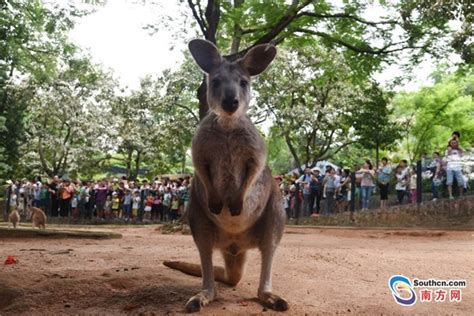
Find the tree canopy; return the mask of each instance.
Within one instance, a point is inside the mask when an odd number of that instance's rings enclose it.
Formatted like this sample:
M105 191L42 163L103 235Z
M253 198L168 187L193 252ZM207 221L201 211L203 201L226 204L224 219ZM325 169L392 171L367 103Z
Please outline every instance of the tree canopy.
M189 0L180 2L179 7L189 17L180 25L182 32L172 31L175 40L184 42L194 37L203 37L217 44L228 59L236 60L257 44L270 43L279 46L279 58L253 83L254 97L249 114L265 136L269 149L269 164L279 173L304 165L313 166L320 160L332 160L341 164L351 164L365 157L377 160L381 153L415 160L432 150L444 151L447 139L453 130L461 131L462 146L468 148L474 136L472 10L470 1L437 1L415 0L387 1L313 1L309 0L277 1L258 0L204 1ZM193 172L189 162L189 150L193 133L200 120L208 111L204 76L186 52L179 68L142 78L140 86L132 91L122 87L114 74L103 66L92 61L92 57L70 40L69 33L77 21L94 10L85 11L69 3L9 0L0 2L0 179L37 175L66 175L89 178L100 176L119 166L129 178L174 172ZM432 74L433 84L411 92L395 91L374 81L374 74L390 64L398 64L410 76L411 68L428 56L441 64L454 54L461 58L461 64L440 67ZM144 28L148 31L170 30L170 18ZM84 1L98 11L107 1Z

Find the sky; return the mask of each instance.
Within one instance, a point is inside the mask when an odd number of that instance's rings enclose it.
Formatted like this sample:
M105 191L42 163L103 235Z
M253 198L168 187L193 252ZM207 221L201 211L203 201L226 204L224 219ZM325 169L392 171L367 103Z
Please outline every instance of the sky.
M113 71L123 85L133 89L138 87L140 79L149 74L155 75L167 68L174 68L178 67L183 58L181 51L185 48L185 44L174 40L171 30L160 31L152 35L143 27L150 23L156 22L160 17L168 15L176 17L177 11L176 4L172 1L157 1L159 5L138 4L134 1L124 0L109 0L105 6L101 7L95 12L80 19L70 34L70 38L81 47L89 52L95 62L100 63ZM175 49L170 50L171 46Z
M156 75L167 68L177 68L183 59L182 50L186 48L182 38L178 39L175 36L183 22L183 17L176 0L109 0L95 12L80 19L70 34L71 39L81 47L89 52L95 62L100 63L112 70L123 86L132 89L139 88L140 78L149 75ZM420 64L414 72L415 78L401 86L397 90L413 91L424 85L430 85L429 75L434 69L434 65L429 59ZM376 74L374 78L384 85L403 73L399 66L391 65L380 73ZM162 28L152 36L143 26L159 21L169 26ZM169 22L164 18L170 16L173 21ZM185 37L192 36L193 32L189 32ZM380 15L379 11L371 14Z

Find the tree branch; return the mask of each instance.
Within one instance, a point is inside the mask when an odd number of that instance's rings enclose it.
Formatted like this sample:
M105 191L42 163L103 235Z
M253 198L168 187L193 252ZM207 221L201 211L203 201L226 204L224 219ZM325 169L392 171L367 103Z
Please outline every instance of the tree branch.
M359 47L348 43L338 38L336 38L326 33L312 30L303 28L297 28L294 32L306 33L317 36L345 47L356 52L360 53L376 55L382 55L408 49L422 49L427 47L425 46L407 46L391 49L386 49L389 47L407 42L407 41L396 43L392 43L380 48L375 49L367 45L366 47Z
M216 41L216 35L218 28L218 27L220 20L220 4L218 0L208 0L208 3L206 8L205 15L207 22L207 32L205 35L206 39L214 43L215 45Z
M297 18L303 16L307 16L311 17L324 19L327 18L345 18L349 19L354 20L363 24L364 24L376 27L376 26L385 24L392 25L400 23L396 20L378 21L379 22L369 21L354 15L346 13L321 14L313 12L302 12L297 15Z
M299 12L307 6L313 1L309 0L306 0L298 7L299 1L294 0L288 9L286 14L280 18L280 19L276 24L257 40L254 43L254 44L239 52L226 56L226 58L232 61L237 59L243 56L253 47L257 45L262 44L269 43L276 38L279 34L283 32L287 26L297 18ZM278 40L281 42L284 39L282 38Z
M175 103L175 105L186 110L186 111L190 113L196 122L197 125L199 123L199 119L194 112L190 108L186 106L181 104Z
M199 4L194 4L192 0L188 0L188 4L190 8L192 11L193 15L197 22L205 38L207 36L208 29L206 23L202 17L202 11ZM201 14L197 14L199 13L196 11L196 6L198 6L198 8Z
M233 32L233 36L230 53L233 54L239 51L242 35L243 35L241 26L236 22L234 22ZM237 9L241 7L244 1L245 0L234 0L234 9Z
M54 176L53 172L52 171L48 166L45 158L44 155L43 149L42 142L40 139L38 142L38 152L40 160L41 165L44 172L50 176Z
M291 139L288 132L285 129L283 125L280 121L279 118L271 107L270 106L270 110L274 116L277 124L280 128L285 138L285 141L290 151L298 166L298 168L301 172L301 163L299 159L298 155L294 147L293 146Z
M327 159L336 154L341 150L346 147L352 144L357 143L357 141L350 141L345 143L344 143L335 150L331 155L327 155L327 153L319 158L319 161L323 160L327 160Z

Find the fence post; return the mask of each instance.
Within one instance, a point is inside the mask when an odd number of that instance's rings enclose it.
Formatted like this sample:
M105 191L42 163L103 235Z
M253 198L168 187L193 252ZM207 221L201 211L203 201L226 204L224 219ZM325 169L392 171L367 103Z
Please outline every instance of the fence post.
M350 208L350 212L352 212L352 214L355 210L355 199L356 185L355 176L355 172L352 172L351 175L351 195Z
M417 179L416 187L417 189L416 194L417 204L421 204L422 202L422 161L418 159L416 167Z

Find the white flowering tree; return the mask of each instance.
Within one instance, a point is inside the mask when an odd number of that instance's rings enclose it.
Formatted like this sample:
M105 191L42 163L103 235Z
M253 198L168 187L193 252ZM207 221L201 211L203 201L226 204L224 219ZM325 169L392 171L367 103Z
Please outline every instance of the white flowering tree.
M134 178L138 176L140 169L143 167L155 173L185 172L187 152L190 147L193 132L199 121L198 116L198 104L195 98L195 90L199 84L202 75L188 58L181 67L174 71L167 70L160 76L155 78L151 77L144 78L141 82L140 88L129 95L117 97L113 105L114 123L117 131L118 149L114 158L120 161L125 165L128 177Z
M76 175L81 171L85 174L90 175L100 166L100 162L105 162L116 145L115 140L116 132L112 123L113 118L111 114L110 100L113 95L113 82L109 77L102 73L86 59L71 59L66 61L58 75L52 84L40 86L35 90L35 95L28 109L28 117L26 121L27 140L22 149L24 154L22 161L25 175L37 172L50 176L67 174Z

